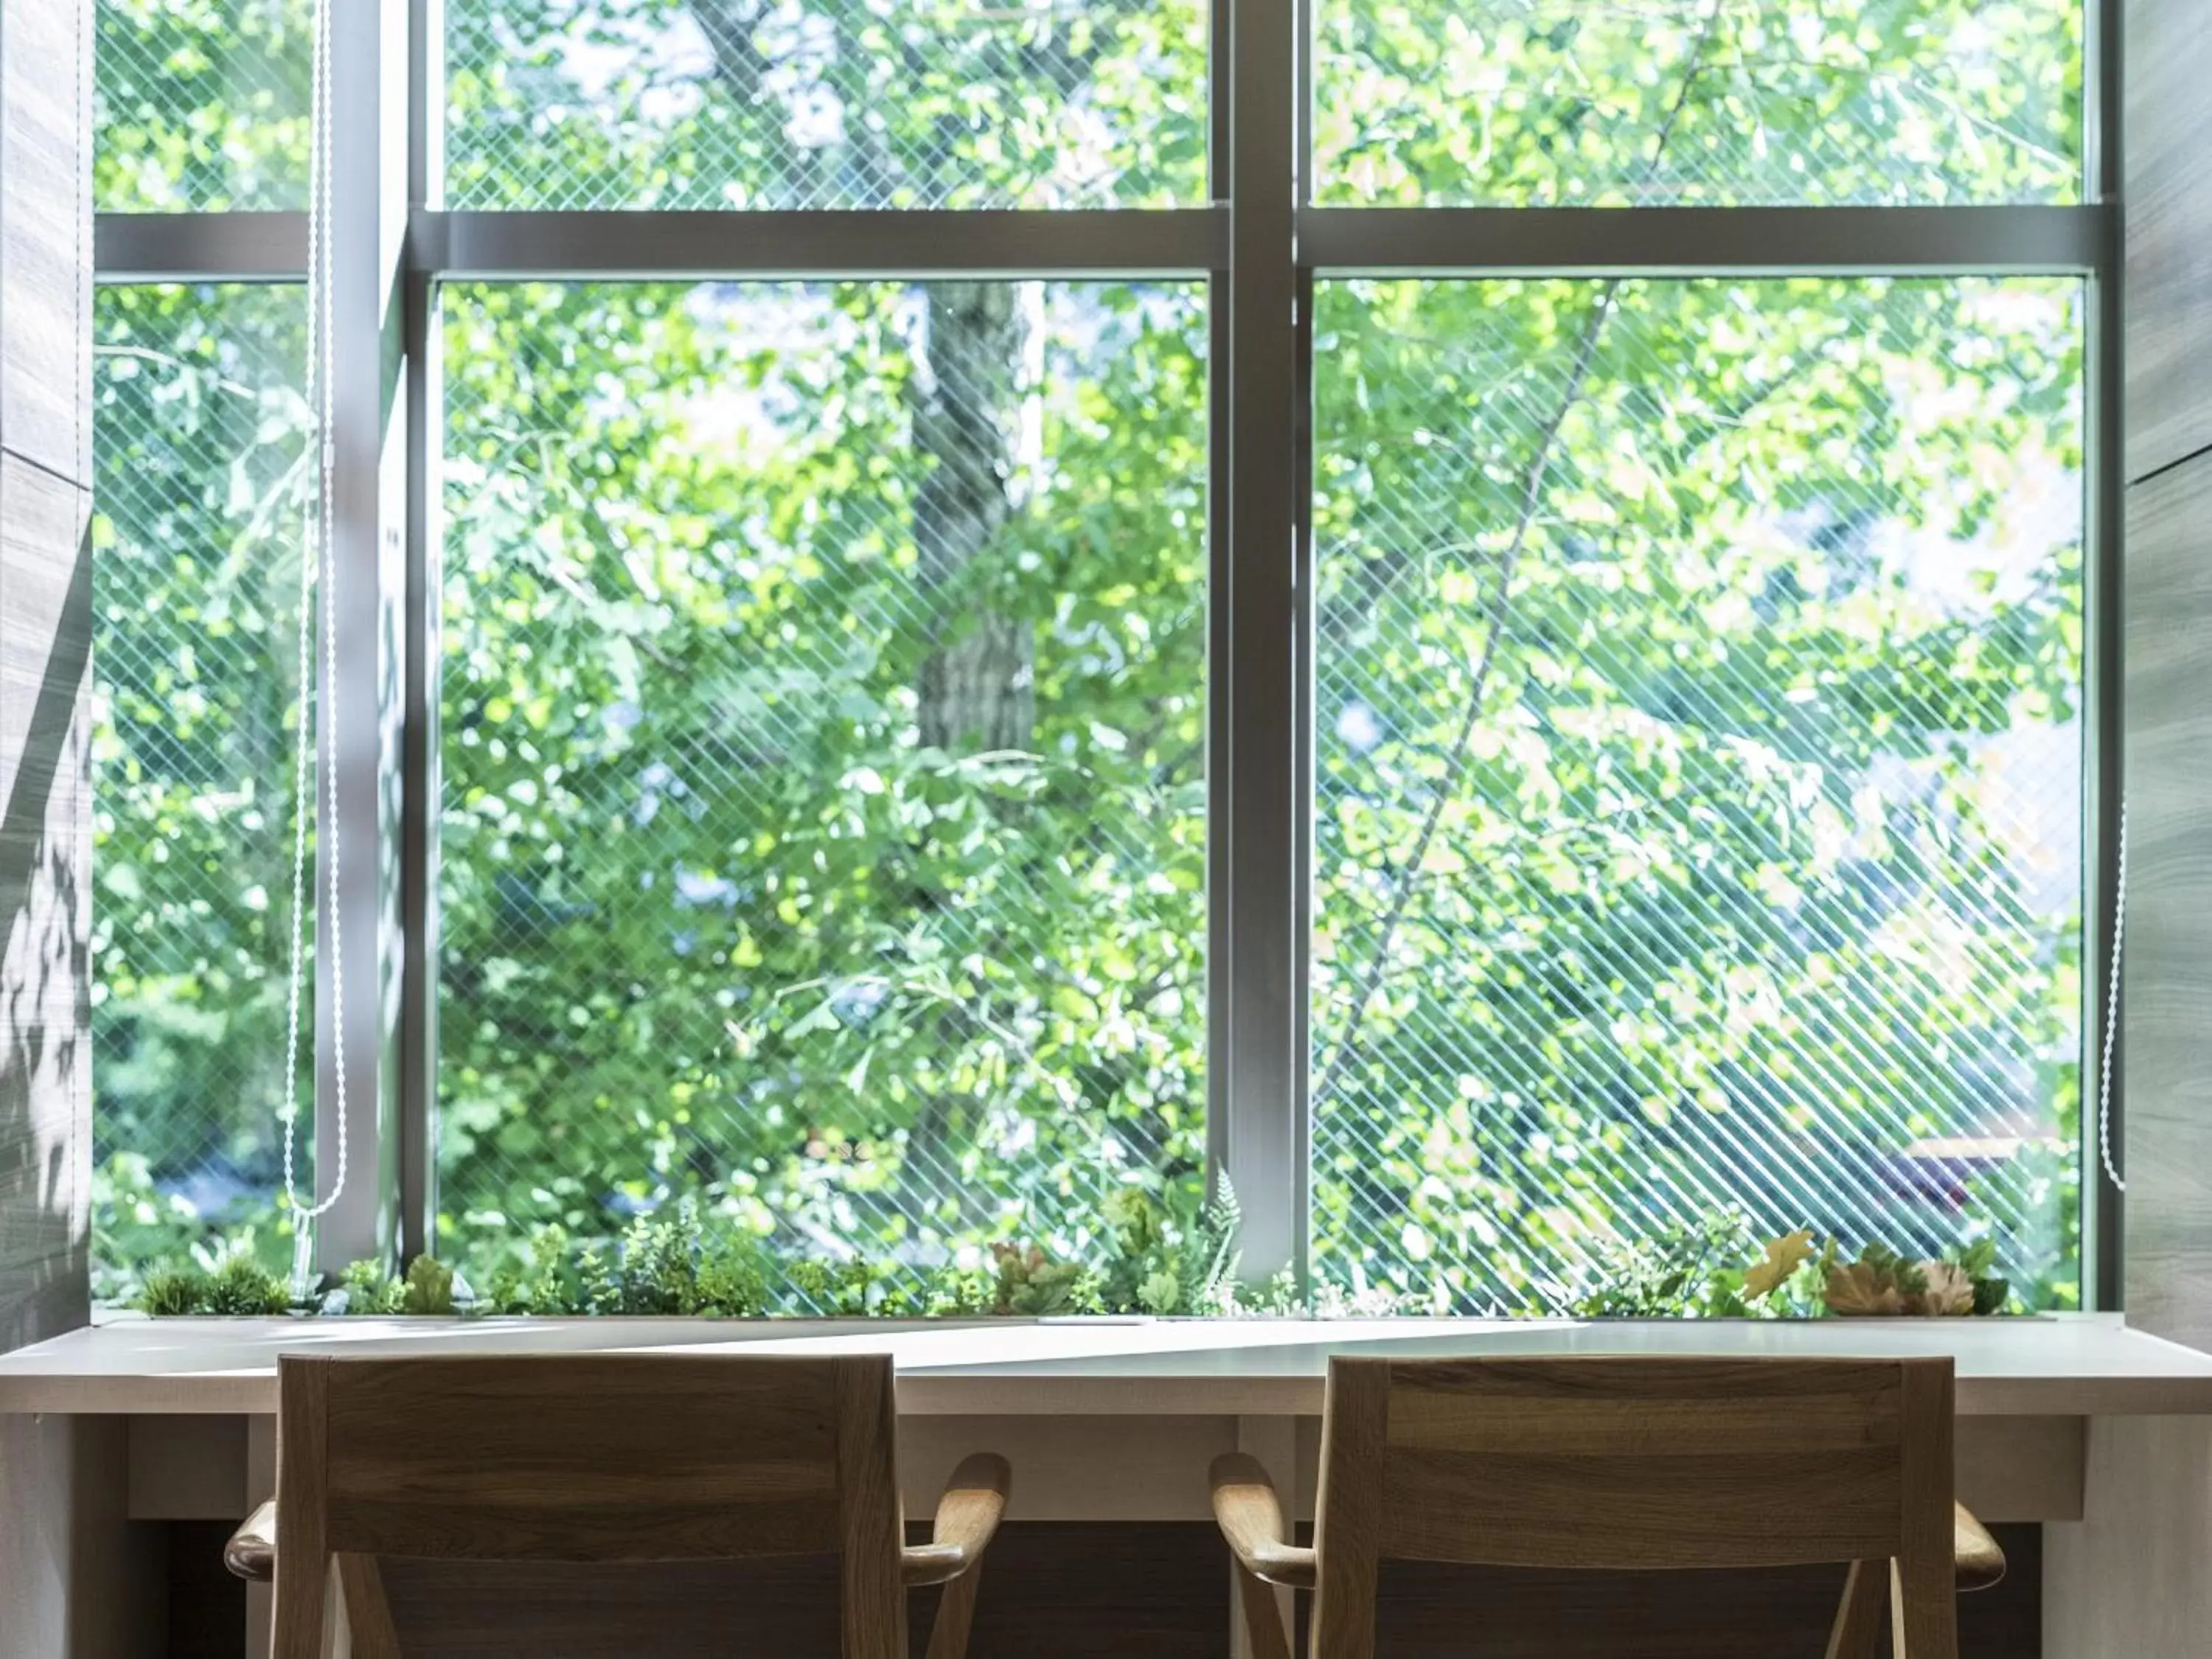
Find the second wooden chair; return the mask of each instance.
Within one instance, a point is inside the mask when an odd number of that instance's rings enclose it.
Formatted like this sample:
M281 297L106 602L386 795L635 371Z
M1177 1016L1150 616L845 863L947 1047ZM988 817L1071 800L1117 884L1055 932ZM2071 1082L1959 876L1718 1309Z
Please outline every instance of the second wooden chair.
M1234 1554L1255 1659L1287 1659L1290 1645L1271 1585L1311 1589L1314 1659L1374 1659L1380 1565L1391 1560L1587 1569L1751 1567L1850 1563L1830 1644L1830 1659L1864 1659L1874 1651L1885 1598L1892 1605L1896 1659L1956 1659L1955 1589L1996 1583L2004 1561L1990 1535L1953 1498L1953 1377L1950 1360L1590 1358L1421 1361L1334 1358L1329 1374L1313 1547L1291 1543L1271 1480L1250 1456L1224 1455L1212 1466L1213 1510Z

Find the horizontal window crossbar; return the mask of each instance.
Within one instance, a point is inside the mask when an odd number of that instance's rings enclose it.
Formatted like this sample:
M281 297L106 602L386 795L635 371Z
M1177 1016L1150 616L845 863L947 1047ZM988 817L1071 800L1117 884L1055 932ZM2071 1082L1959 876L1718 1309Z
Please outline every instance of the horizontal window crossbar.
M1428 275L2090 274L2107 263L2113 218L2106 206L1565 209L1306 209L1297 216L1299 265L1338 273ZM419 212L413 222L409 264L416 273L440 279L982 275L1181 275L1226 269L1231 212L1220 206L1154 211ZM101 282L301 280L307 255L304 214L276 213L100 215L94 248Z
M2112 214L2104 207L1978 206L1975 207L1888 207L1307 209L1298 217L1298 259L1304 268L1345 274L1593 276L1632 273L1672 275L2057 275L2093 273L2106 258Z
M1156 211L419 212L412 218L408 258L412 271L437 279L646 279L666 277L988 275L1187 275L1208 273L1226 264L1228 210L1211 207ZM99 216L94 250L101 282L302 280L306 260L306 216L294 212Z
M96 277L100 283L120 284L170 282L303 282L307 260L307 214L297 211L260 212L99 214L95 220L94 248Z
M601 278L737 276L1160 275L1206 273L1226 262L1227 210L1200 208L1156 211L466 212L421 214L415 223L415 265L442 279L553 276Z

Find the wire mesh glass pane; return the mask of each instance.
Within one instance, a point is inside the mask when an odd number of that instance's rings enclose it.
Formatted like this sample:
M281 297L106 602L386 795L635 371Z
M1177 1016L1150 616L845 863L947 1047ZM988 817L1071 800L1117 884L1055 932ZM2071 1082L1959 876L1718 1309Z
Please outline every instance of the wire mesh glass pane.
M1098 1223L1103 1190L1126 1182L1196 1183L1204 1156L1206 364L1202 288L948 283L928 285L467 286L448 289L439 1175L441 1229L481 1261L547 1221L591 1237L674 1194L696 1194L792 1252L922 1265L1015 1231L1070 1248Z
M1593 1251L1736 1207L1765 1236L1798 1227L1921 1255L1987 1237L2031 1307L2077 1296L2081 844L2081 289L2070 281L1764 280L1326 283L1317 307L1317 783L1312 986L1315 1269L1329 1282L1407 1287L1449 1308L1562 1306L1593 1285Z
M799 209L1085 208L1203 201L1206 197L1206 12L1200 0L1092 0L1079 5L978 3L976 0L818 0L782 5L751 0L447 0L448 199L453 208Z
M1483 0L1467 6L1408 5L1399 0L1321 0L1316 20L1316 199L1329 203L1436 205L1805 204L2076 201L2081 184L2083 4L2078 0Z
M249 1228L272 1264L288 1254L274 1237L294 820L289 788L298 726L294 640L298 612L304 298L298 288L146 286L98 290L95 359L94 982L95 1282L104 1297L123 1293L132 1278L228 1229ZM312 1101L311 1068L302 1063L302 1099Z
M94 170L94 204L102 211L272 210L305 207L307 191L313 46L313 6L306 0L100 0L95 15L97 129Z

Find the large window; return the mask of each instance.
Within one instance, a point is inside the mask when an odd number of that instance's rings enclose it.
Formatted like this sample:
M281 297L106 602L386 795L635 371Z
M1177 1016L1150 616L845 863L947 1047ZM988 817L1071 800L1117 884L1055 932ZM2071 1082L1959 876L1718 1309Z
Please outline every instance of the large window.
M246 1234L273 1250L279 1156L273 1106L282 1097L295 819L290 784L297 732L298 515L307 410L301 395L304 309L299 288L152 285L106 288L95 307L96 514L94 523L94 903L95 1237L100 1267L117 1276L151 1255Z
M323 1222L325 1258L429 1249L492 1267L550 1226L592 1240L683 1198L793 1253L926 1269L1019 1238L1080 1257L1125 1186L1194 1203L1220 1174L1243 1206L1248 1272L1440 1311L1571 1306L1621 1249L1720 1214L1924 1254L1988 1239L2026 1306L2081 1300L2096 961L2103 945L2108 435L2100 422L2112 212L2099 179L2098 11L2071 0L1520 0L977 6L849 0L396 0L346 13L336 80L338 459L348 642L313 849L344 833L348 1005L321 978L301 1175L331 1161L337 1054L348 1060L353 1197ZM103 0L97 1090L105 1267L237 1234L275 1252L295 680L310 5Z
M1194 1176L1204 1164L1206 377L1201 296L1190 287L945 283L448 288L438 1184L441 1229L476 1236L551 1220L588 1235L620 1208L695 1191L811 1249L844 1244L930 1261L1013 1229L1081 1230L1121 1182Z
M2011 1273L2051 1297L2074 1271L2061 1183L2079 1124L2081 290L2064 282L1816 280L1328 283L1318 295L1316 924L1313 953L1315 1261L1318 1272L1517 1306L1579 1284L1594 1241L1743 1206L1765 1237L1801 1226L1935 1255L1966 1229L1997 1239Z

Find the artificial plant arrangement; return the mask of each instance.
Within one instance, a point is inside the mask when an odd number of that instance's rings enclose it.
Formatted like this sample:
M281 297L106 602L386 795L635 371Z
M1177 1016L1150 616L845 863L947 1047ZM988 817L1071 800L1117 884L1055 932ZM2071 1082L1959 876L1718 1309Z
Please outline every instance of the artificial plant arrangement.
M1570 1302L1571 1312L1592 1318L1779 1318L1990 1316L2003 1312L2010 1302L2010 1285L1996 1270L1996 1246L1987 1239L1952 1249L1939 1259L1912 1260L1879 1243L1869 1243L1855 1259L1845 1259L1837 1240L1818 1241L1809 1228L1789 1232L1756 1244L1757 1259L1745 1263L1753 1247L1748 1224L1735 1212L1723 1212L1695 1223L1674 1223L1650 1238L1633 1243L1613 1241L1600 1249L1597 1282Z
M557 1224L533 1232L524 1260L479 1279L484 1291L432 1257L417 1257L399 1277L383 1261L356 1261L318 1291L296 1303L286 1282L241 1249L216 1269L161 1267L149 1275L133 1304L150 1315L508 1316L606 1316L1045 1317L1094 1315L1371 1317L1414 1310L1392 1291L1352 1296L1324 1286L1309 1299L1285 1273L1249 1300L1237 1279L1242 1213L1225 1177L1208 1200L1189 1187L1121 1187L1105 1200L1099 1233L1080 1237L1077 1255L1032 1240L1000 1241L981 1258L922 1267L854 1256L775 1261L761 1237L740 1226L712 1226L690 1197L635 1220L619 1239L576 1243Z
M384 1262L366 1261L352 1262L341 1275L337 1285L325 1295L321 1311L334 1314L433 1316L452 1316L457 1309L456 1276L452 1269L426 1255L411 1261L404 1276L394 1276Z
M146 1279L137 1305L154 1316L239 1316L281 1315L293 1310L290 1289L281 1276L266 1269L250 1255L234 1252L212 1270L193 1265L156 1267Z

